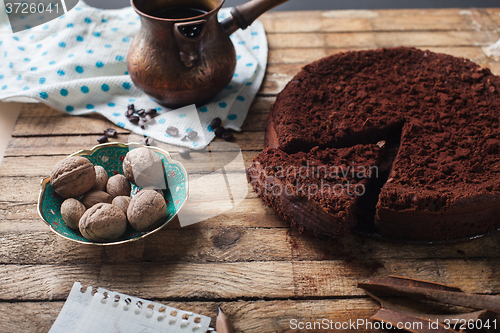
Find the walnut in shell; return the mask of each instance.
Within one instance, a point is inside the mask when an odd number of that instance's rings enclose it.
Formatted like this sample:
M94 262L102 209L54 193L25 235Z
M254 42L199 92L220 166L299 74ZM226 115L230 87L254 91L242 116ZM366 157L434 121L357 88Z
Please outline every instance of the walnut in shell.
M160 158L155 152L150 149L144 148L137 148L128 152L123 161L123 168L124 174L129 181L140 187L151 187L163 189L166 189L166 183L164 176L163 164Z
M143 190L131 199L127 212L127 217L132 227L139 232L152 230L163 224L167 218L167 206L164 197L155 191L151 190Z
M113 199L112 204L118 207L126 214L131 200L131 198L127 196L118 196Z
M64 221L69 228L74 229L79 229L79 221L85 212L86 210L85 206L79 201L73 198L69 198L64 201L61 206L61 214Z
M130 196L131 189L131 185L127 178L120 174L119 174L112 176L108 181L106 186L106 190L108 194L109 194L114 198L120 196Z
M95 184L92 189L95 190L106 191L106 185L108 181L108 175L105 169L101 166L95 166L96 177L96 181Z
M97 190L93 190L85 194L81 200L82 204L88 209L95 205L99 203L106 203L111 204L112 200L112 198L108 193L101 191Z
M96 179L96 175L94 167L88 159L78 156L71 157L68 157L56 164L51 173L50 179L50 183L57 194L64 198L76 198L86 193L94 186Z
M124 234L127 226L126 216L120 208L106 203L100 203L95 205L84 213L79 222L79 230L84 237L95 242L103 242L112 241L117 239Z

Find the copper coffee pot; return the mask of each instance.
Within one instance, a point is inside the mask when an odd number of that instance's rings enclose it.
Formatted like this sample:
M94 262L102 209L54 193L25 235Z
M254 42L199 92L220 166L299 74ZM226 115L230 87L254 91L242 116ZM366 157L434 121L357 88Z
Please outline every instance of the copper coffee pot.
M233 76L236 64L235 50L229 36L240 28L245 29L263 13L289 0L254 0L233 8L230 17L219 24L217 16L225 0L131 0L132 6L140 16L142 27L132 42L128 57L128 71L136 86L162 105L173 108L193 104L201 105L207 103L229 84ZM196 9L200 15L187 18L163 18L166 10L176 10L180 8Z

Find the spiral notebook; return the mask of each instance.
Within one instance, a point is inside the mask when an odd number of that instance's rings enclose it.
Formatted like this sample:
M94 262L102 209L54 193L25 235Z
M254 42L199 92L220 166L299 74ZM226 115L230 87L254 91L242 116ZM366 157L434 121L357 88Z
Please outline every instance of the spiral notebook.
M49 333L166 333L185 333L189 332L202 333L214 330L208 327L212 318L190 312L177 309L154 302L100 288L95 291L90 287L83 291L80 282L75 282L68 298Z

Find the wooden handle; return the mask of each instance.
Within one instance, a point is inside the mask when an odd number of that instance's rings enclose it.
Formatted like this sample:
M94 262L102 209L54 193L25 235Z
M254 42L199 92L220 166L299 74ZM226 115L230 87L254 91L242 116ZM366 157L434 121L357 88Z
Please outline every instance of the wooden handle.
M230 11L237 24L241 29L246 29L250 25L260 16L271 9L288 1L289 0L253 0L243 4L235 7Z
M255 21L259 16L275 7L284 3L289 0L253 0L244 4L234 7L231 11L232 17L227 19L221 23L223 28L229 35L233 33L240 28L245 29Z

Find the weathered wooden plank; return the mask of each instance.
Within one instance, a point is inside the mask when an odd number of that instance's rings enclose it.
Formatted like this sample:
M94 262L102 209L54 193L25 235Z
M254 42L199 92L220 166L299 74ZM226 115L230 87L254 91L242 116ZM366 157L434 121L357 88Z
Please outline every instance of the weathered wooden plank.
M318 33L314 34L306 33L274 34L267 35L270 49L293 48L316 48L320 47L345 48L371 48L405 46L423 47L468 46L484 46L496 42L500 36L500 32L492 31L433 31L404 31L400 32L367 32L345 33Z
M0 299L10 301L23 301L60 300L65 299L74 281L80 281L84 284L101 286L105 288L118 290L145 298L206 300L239 299L302 299L308 297L328 298L335 297L358 296L365 294L356 286L359 282L364 281L371 277L392 274L444 283L457 286L468 292L483 293L500 293L500 282L497 278L500 273L500 258L473 260L420 260L330 261L254 262L218 263L177 263L173 264L157 263L135 263L91 265L75 263L75 265L0 265Z
M52 155L59 155L63 157L83 149L89 149L97 144L97 135L82 135L78 136L56 136L34 137L15 137L11 139L5 153L6 157ZM264 140L265 132L249 132L235 133L234 138L231 142L240 147L241 151L260 151L264 149ZM139 142L143 138L134 134L129 135L120 135L116 138L112 138L112 142L119 142L123 143L134 142ZM178 151L181 147L166 144L158 141L154 145L171 153L174 159L183 161L179 158L174 153ZM217 138L212 142L217 143L224 143L224 140ZM213 143L211 149L218 148ZM193 155L198 152L192 152Z
M5 157L0 168L0 176L45 177L49 176L52 169L58 162L65 158L65 155L42 155L40 156L31 156ZM175 160L181 162L189 174L208 173L217 170L233 161L238 155L239 151L233 152L213 152L205 151L203 152L193 152L188 159L184 159L176 152L172 152L171 156ZM245 151L241 152L245 166L240 170L231 170L244 172L247 167L251 165L252 159L260 152L256 151Z
M194 225L191 225L185 228L204 228L239 227L258 228L256 227L271 228L280 228L287 227L288 223L279 218L271 209L264 205L260 199L256 198L247 198L230 210L222 212L216 211L217 215ZM26 202L11 203L5 202L0 202L0 220L9 221L16 221L21 220L29 222L31 220L43 224L38 214L35 202L28 203ZM180 228L175 218L166 228ZM219 202L214 200L210 203L217 209ZM249 197L254 197L253 191L249 195Z
M441 30L446 31L453 30L457 31L478 30L491 30L495 28L495 24L485 10L479 9L462 10L458 9L449 10L435 9L429 10L350 10L316 11L276 12L267 13L260 18L263 23L268 34L299 32L350 32L373 31L434 31Z
M40 103L25 103L20 112L19 118L28 117L28 118L41 117L60 117L67 116L67 114L56 110L44 104ZM270 101L273 102L275 98L263 97L256 97L251 107L249 112L254 113L268 113Z
M362 235L354 235L334 240L319 240L307 235L302 235L295 229L289 229L286 222L272 225L268 227L242 226L227 222L223 225L214 223L206 223L189 228L181 228L176 220L169 227L139 241L111 247L89 246L75 243L64 239L49 231L48 227L39 220L5 221L0 222L0 264L72 264L76 262L80 264L94 264L140 262L192 262L196 263L217 262L264 261L288 261L292 260L307 261L339 260L352 261L358 260L419 259L427 259L431 258L450 259L498 258L500 254L500 232L485 237L467 242L437 245L396 243L373 238ZM260 218L275 220L273 216L267 217L264 212Z
M341 323L361 319L366 320L377 311L379 307L373 300L363 298L340 300L336 299L326 300L295 300L261 301L215 302L180 302L158 301L162 304L212 317L212 325L213 325L218 306L221 306L232 322L236 332L261 333L290 332L294 331L294 319L301 322L319 322L325 320ZM57 317L64 304L61 300L51 302L30 302L0 303L0 321L5 332L16 333L34 332L38 333L47 332ZM371 333L380 331L368 328L362 332ZM338 330L333 329L328 332L345 332L342 329ZM318 328L307 332L320 332Z
M338 53L343 52L364 50L360 48L352 49L322 48L311 48L307 49L299 48L286 48L284 49L276 49L269 53L268 64L290 64L295 63L304 65L322 58ZM454 56L467 58L477 63L481 62L482 63L494 62L494 59L489 58L483 51L482 47L470 46L460 47L427 47L421 49L427 49L434 52L449 54Z

